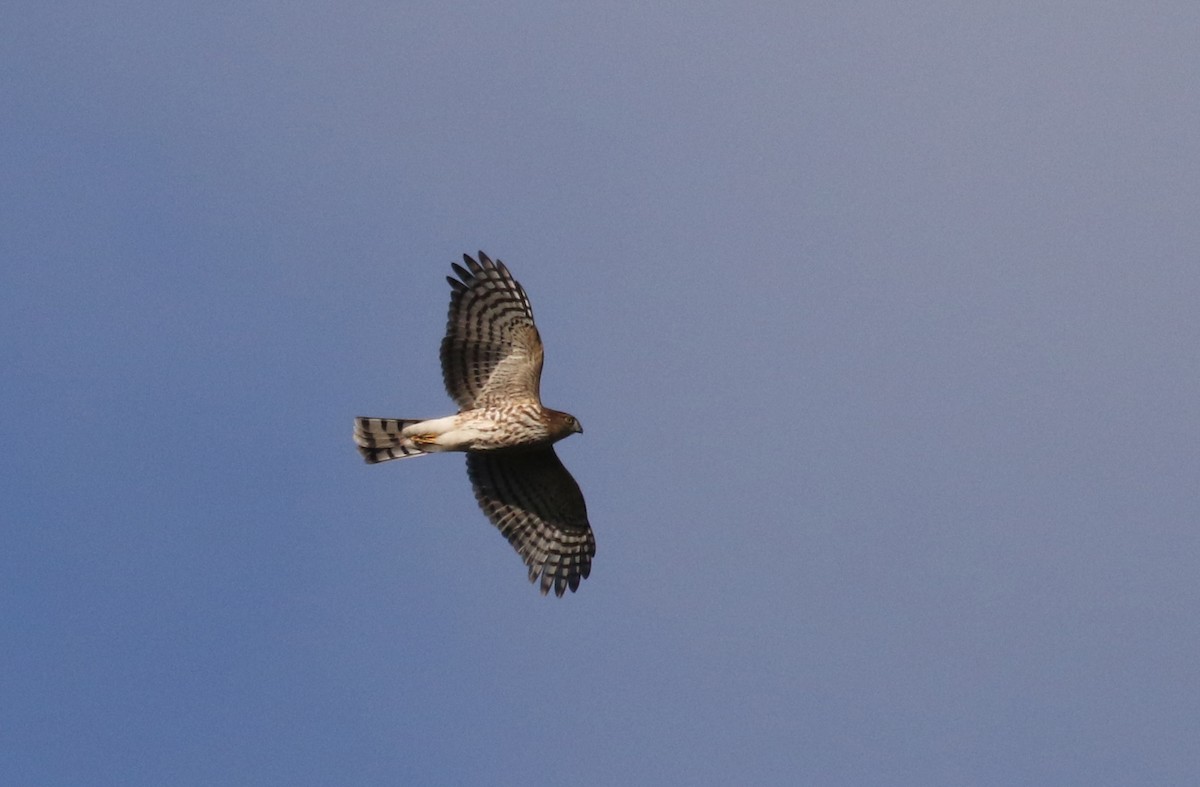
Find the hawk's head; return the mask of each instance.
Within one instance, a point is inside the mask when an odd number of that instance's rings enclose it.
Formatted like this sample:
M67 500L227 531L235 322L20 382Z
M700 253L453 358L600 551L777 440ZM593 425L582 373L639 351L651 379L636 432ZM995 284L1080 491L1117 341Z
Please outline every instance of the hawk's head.
M575 433L582 433L583 429L578 420L573 416L564 412L553 410L547 410L548 420L548 430L554 442Z

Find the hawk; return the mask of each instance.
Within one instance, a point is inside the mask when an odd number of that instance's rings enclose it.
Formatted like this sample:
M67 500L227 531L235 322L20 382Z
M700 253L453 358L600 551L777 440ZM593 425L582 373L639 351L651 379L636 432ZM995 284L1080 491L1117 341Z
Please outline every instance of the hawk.
M575 416L542 406L539 391L544 351L527 295L502 262L479 252L477 261L464 253L465 268L452 262L457 278L447 277L451 292L446 334L441 343L440 356L445 388L460 410L455 415L428 420L357 417L353 434L362 458L371 464L446 451L466 451L467 469L479 506L525 561L531 583L540 581L540 593L562 596L567 588L574 592L590 572L595 545L581 489L553 451L552 443L583 430Z

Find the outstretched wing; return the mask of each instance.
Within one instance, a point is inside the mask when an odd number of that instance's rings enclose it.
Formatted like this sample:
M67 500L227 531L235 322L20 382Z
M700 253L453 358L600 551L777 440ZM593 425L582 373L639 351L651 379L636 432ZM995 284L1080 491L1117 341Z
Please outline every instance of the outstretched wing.
M440 355L446 390L462 410L471 409L485 404L521 400L540 401L539 388L543 357L543 349L526 293L500 261L494 262L480 251L478 262L467 255L462 256L468 268L452 264L458 279L446 277L452 288L446 334L441 345Z
M521 556L528 568L530 581L537 582L540 575L540 591L545 596L552 588L556 596L562 596L567 588L575 592L581 580L589 576L595 549L595 540L587 518L585 501L577 484L550 447L538 450L517 452L471 453L467 455L468 472L480 507Z

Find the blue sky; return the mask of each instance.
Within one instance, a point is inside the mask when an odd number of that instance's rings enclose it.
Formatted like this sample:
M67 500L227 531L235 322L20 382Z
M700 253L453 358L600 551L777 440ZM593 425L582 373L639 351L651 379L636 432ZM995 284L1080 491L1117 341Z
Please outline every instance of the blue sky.
M3 547L0 551L0 781L9 784L1069 784L1193 784L1200 773L1200 453L1200 145L1200 8L1193 3L769 4L16 3L0 11L0 324ZM428 417L451 413L437 364L452 261L479 248L507 262L529 293L548 349L542 395L586 426L559 451L585 492L599 547L592 576L569 598L540 598L513 553L475 507L460 456L366 467L350 440L353 415Z

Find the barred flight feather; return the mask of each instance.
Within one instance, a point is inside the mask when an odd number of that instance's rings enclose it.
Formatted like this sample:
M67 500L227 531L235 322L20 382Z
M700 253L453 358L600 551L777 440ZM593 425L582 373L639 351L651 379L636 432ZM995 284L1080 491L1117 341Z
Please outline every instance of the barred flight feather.
M467 458L468 472L482 510L522 557L528 568L531 582L537 582L540 575L540 591L545 594L552 590L561 597L567 589L576 591L581 580L589 576L595 549L594 537L587 519L585 502L578 486L550 447L538 450L514 452L470 453Z
M470 409L489 401L529 399L537 402L543 350L527 295L501 262L494 262L481 251L478 262L467 255L462 256L468 268L456 264L452 266L459 279L447 277L452 287L446 332L440 350L445 385L448 393L462 409Z

